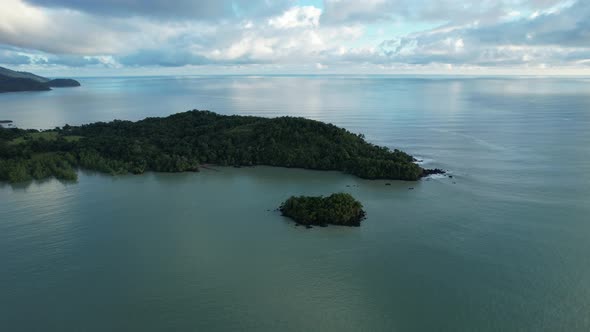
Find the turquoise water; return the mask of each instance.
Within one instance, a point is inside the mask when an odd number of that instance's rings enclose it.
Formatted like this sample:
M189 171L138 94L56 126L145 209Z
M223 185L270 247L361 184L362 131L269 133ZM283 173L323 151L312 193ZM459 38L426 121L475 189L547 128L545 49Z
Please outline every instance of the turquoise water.
M340 173L268 168L226 168L194 174L155 174L113 177L81 172L78 183L62 183L55 180L23 186L0 186L0 331L159 331L163 330L350 331L588 331L590 325L590 79L515 79L344 77L171 77L165 78L81 78L83 88L0 95L0 119L13 120L18 127L42 128L114 119L138 119L198 108L228 114L297 115L333 123L364 134L370 142L404 150L424 160L426 166L449 169L454 178L436 178L415 183L360 180ZM294 194L327 194L337 191L349 191L365 205L369 217L360 228L298 228L274 211L283 199Z

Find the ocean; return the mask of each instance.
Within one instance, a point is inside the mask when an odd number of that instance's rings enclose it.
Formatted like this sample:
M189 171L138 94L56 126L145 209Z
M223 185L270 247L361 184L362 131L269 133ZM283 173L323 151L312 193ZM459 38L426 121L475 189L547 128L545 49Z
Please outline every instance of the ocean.
M116 119L134 120L198 109L226 114L305 117L331 123L365 135L369 142L408 152L423 161L423 167L447 169L452 177L435 177L416 182L367 181L339 173L276 168L220 168L220 172L111 176L81 171L77 184L50 180L37 183L0 186L0 331L227 331L240 330L269 331L590 331L590 78L343 76L191 76L161 77L79 78L82 87L49 91L0 94L0 120L13 120L16 127L42 129ZM322 195L348 191L365 205L368 217L359 228L335 227L306 229L295 225L274 210L290 195Z

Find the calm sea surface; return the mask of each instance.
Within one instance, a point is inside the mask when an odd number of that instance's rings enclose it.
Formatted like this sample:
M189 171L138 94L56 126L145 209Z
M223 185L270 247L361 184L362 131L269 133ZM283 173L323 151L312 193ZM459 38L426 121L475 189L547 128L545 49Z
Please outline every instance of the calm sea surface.
M22 186L0 186L0 331L434 331L590 331L590 79L491 78L309 77L155 77L151 78L81 78L82 87L45 92L0 94L0 120L12 120L21 128L48 128L116 119L138 120L150 116L163 116L191 109L208 109L219 113L267 116L296 115L328 122L365 134L370 142L404 150L424 160L425 166L449 169L454 178L434 178L416 183L367 181L338 173L272 168L225 168L193 174L153 174L115 177L82 172L77 183L64 183L54 180ZM361 228L299 228L273 211L286 197L296 194L328 194L339 191L350 192L364 204L369 216Z

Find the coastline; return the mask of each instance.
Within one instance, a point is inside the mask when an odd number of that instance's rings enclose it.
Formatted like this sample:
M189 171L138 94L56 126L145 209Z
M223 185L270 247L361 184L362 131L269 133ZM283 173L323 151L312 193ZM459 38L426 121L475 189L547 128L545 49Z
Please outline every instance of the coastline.
M35 179L54 177L71 180L76 178L75 168L93 169L112 174L128 173L141 174L147 171L174 172L198 171L200 167L215 164L239 166L261 165L318 170L336 170L366 179L405 180L415 181L432 174L445 174L442 169L424 169L415 163L416 159L403 151L376 145L366 141L363 134L356 134L331 124L299 117L281 117L271 118L248 116L228 116L206 111L193 110L159 118L148 118L135 122L114 120L108 123L100 122L79 126L66 126L45 131L27 130L2 130L0 138L0 155L4 160L0 161L0 180L14 183Z

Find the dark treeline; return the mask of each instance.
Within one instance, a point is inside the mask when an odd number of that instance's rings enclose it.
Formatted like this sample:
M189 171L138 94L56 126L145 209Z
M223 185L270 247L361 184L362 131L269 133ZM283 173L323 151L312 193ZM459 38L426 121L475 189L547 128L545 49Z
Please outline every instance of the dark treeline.
M23 78L19 78L5 77L0 75L0 92L9 92L32 91L46 91L51 90L49 86L45 83L36 81L31 79Z
M200 164L214 164L232 166L264 165L322 170L337 170L368 179L386 179L417 180L424 174L424 170L414 163L413 157L399 150L392 151L366 142L363 136L354 134L330 124L295 117L266 118L246 116L225 116L206 111L190 111L163 118L149 118L136 122L114 120L108 123L101 122L82 126L66 126L48 131L13 129L0 129L0 181L18 182L54 176L61 179L76 179L74 169L79 167L113 174L130 173L140 174L147 171L172 172L197 171Z
M283 215L292 219L299 224L308 225L318 225L323 226L330 224L349 226L359 226L365 215L362 204L355 199L350 194L344 193L337 193L326 197L314 197L306 196L292 197L287 200L281 205L280 210Z

